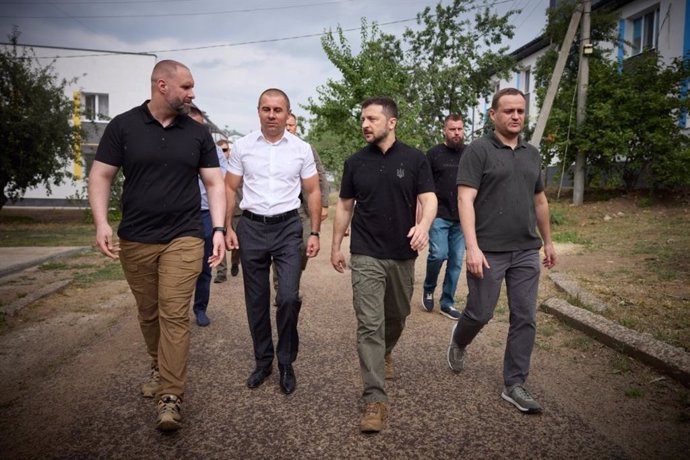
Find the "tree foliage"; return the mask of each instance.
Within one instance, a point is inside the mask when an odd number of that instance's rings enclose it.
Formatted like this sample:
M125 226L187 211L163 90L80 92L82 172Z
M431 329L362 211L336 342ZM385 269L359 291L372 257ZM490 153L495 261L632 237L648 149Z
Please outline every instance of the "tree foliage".
M427 8L417 15L418 30L407 29L401 38L382 33L376 23L369 25L363 18L360 39L360 51L355 53L340 27L326 34L322 40L322 46L328 58L341 74L341 80L329 80L317 89L318 98L309 100L306 108L313 116L309 138L318 148L328 168L338 173L345 158L363 145L359 124L360 103L367 98L374 96L390 96L398 103L400 115L396 136L411 145L425 149L439 141L444 116L452 112L464 114L476 103L478 95L486 95L492 90L491 75L505 76L515 65L513 59L506 54L507 48L499 46L504 39L513 37L513 28L508 22L514 11L498 17L485 6L469 20L469 13L477 8L473 0L455 0L446 7L439 3L435 10Z
M32 50L16 46L19 34L16 29L9 35L10 45L0 49L0 191L0 209L9 200L15 200L22 196L26 189L42 183L50 190L51 185L60 185L70 174L64 170L72 156L72 146L80 132L70 125L72 102L65 95L66 80L59 81L50 65L41 67Z
M589 59L590 70L585 121L579 129L575 129L574 100L577 84L578 42L571 48L568 62L546 129L547 135L542 142L542 153L548 163L555 159L568 165L573 163L577 151L586 152L588 184L615 186L623 185L628 190L640 185L641 177L651 187L684 187L690 185L690 140L680 127L680 120L690 107L688 99L684 94L690 74L687 62L679 58L667 66L653 50L626 59L622 64L610 58L610 48L601 44L614 42L615 16L611 11L595 11L592 15L592 35L595 51ZM555 42L562 41L569 16L568 7L550 12L547 32ZM543 86L538 92L542 98L557 56L552 49L537 62L536 81Z

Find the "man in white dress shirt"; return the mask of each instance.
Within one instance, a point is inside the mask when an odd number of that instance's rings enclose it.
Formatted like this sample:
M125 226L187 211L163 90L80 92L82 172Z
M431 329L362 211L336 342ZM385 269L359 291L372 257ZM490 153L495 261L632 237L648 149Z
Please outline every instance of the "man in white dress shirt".
M318 177L311 146L285 130L290 110L289 98L282 90L271 88L263 92L259 98L258 111L261 129L251 133L235 142L229 164L229 171L225 178L228 207L226 217L227 228L226 243L229 249L239 248L243 277L247 315L254 348L256 367L247 380L247 387L254 388L260 386L272 372L273 357L277 356L282 392L289 395L296 389L296 380L292 365L297 356L299 340L297 329L298 316L301 305L298 292L301 267L302 225L298 214L300 188L306 191L311 220L311 231L306 250L308 258L316 256L320 248L319 240L321 200ZM278 277L278 290L276 319L278 334L277 347L273 346L270 315L270 288L269 273L272 262ZM237 191L241 184L243 196L240 206L243 212L235 234L230 225Z

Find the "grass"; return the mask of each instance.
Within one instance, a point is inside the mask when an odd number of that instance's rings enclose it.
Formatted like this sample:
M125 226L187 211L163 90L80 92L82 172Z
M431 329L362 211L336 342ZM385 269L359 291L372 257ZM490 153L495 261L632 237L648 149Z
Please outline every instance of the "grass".
M638 387L630 387L625 390L625 396L631 398L638 398L642 397L644 393L642 389Z
M582 250L558 261L561 268L610 307L602 315L624 326L653 336L667 343L690 351L690 316L687 312L690 307L690 243L690 214L688 210L690 199L687 195L664 197L635 194L626 195L611 191L601 194L586 192L584 206L572 207L569 199L551 200L554 241L581 244Z
M121 265L115 261L93 271L80 271L74 274L74 284L83 286L97 282L121 280L125 279L124 276Z
M614 357L610 360L609 364L612 369L613 373L620 374L626 373L631 371L631 361L629 357L625 355L621 355L619 354Z

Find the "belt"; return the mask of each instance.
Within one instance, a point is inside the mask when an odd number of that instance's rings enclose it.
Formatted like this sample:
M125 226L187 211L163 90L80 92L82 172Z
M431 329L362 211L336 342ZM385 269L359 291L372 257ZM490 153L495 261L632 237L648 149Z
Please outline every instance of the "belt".
M242 211L242 216L247 218L253 221L260 222L267 224L273 224L283 222L293 217L298 216L298 210L294 210L290 211L280 214L269 216L258 215L246 210Z

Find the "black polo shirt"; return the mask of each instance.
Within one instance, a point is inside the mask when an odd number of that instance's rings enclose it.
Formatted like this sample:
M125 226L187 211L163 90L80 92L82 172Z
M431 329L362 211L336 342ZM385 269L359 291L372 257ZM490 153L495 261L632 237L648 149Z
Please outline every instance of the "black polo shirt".
M537 222L534 201L535 194L544 190L540 172L540 156L538 150L520 138L515 150L505 145L492 133L472 142L465 150L460 161L457 177L457 184L471 187L478 190L474 205L476 222L475 226L478 243L481 250L491 252L505 252L518 250L537 249L541 247L541 240L536 231Z
M460 159L465 146L461 145L458 149L451 148L444 144L440 144L433 147L427 152L427 156L432 172L438 204L437 217L452 221L459 222L459 218L457 202L457 172Z
M207 129L186 115L179 115L168 127L164 127L150 114L146 103L117 116L107 125L98 147L95 159L106 164L121 167L125 178L122 197L123 217L118 230L118 237L135 242L165 244L175 238L189 236L203 238L204 234L200 217L200 192L198 182L199 168L219 167L215 144Z
M423 152L396 141L384 155L377 145L370 144L350 157L345 161L340 193L340 198L356 200L351 227L351 253L370 256L375 258L405 260L415 258L418 253L410 248L410 240L406 235L415 224L417 198L418 194L435 191L430 167Z

